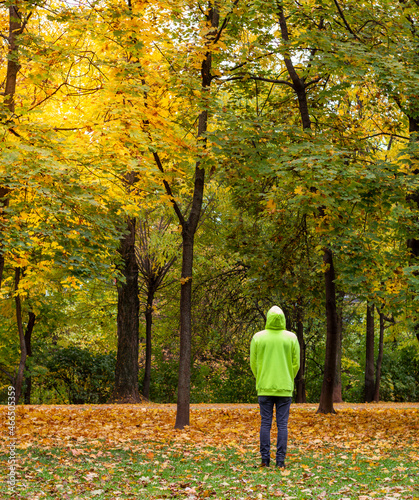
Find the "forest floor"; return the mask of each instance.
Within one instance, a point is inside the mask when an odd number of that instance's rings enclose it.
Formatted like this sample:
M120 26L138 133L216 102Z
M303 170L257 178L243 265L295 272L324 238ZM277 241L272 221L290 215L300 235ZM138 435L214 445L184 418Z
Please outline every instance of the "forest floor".
M286 469L259 468L259 414L257 405L239 404L191 404L191 423L183 430L174 430L176 405L159 405L148 403L139 405L82 405L54 406L42 405L18 406L15 413L16 427L14 447L8 437L10 428L6 406L0 407L3 439L0 444L0 459L8 475L7 461L15 458L16 485L13 489L6 479L0 486L0 499L65 499L78 500L91 498L112 500L141 499L268 499L272 498L360 500L375 499L419 499L419 403L336 404L336 415L316 415L317 405L292 405L289 424L289 442ZM276 433L273 425L271 457L274 463Z

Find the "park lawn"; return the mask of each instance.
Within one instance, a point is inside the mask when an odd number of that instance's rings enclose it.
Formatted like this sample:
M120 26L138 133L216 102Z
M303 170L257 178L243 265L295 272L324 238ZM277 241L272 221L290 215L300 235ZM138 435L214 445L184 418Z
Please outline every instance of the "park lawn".
M396 407L389 405L359 405L355 408L341 407L336 415L316 415L314 407L293 405L290 418L287 469L259 468L258 437L259 415L256 407L241 405L225 407L195 406L191 413L191 426L181 431L173 429L175 414L173 407L144 405L87 406L21 406L17 408L17 491L11 496L4 481L0 498L31 499L161 499L165 498L206 499L330 498L343 499L419 499L419 409L414 407ZM7 447L4 440L1 447L1 460L7 460ZM273 446L276 434L272 432Z

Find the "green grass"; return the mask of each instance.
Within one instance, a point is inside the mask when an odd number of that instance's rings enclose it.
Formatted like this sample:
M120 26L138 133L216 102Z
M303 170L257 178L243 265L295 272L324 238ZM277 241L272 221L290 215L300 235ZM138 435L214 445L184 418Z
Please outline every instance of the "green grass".
M419 499L419 463L408 456L410 452L414 455L416 450L404 449L403 454L367 457L350 452L346 454L332 447L325 452L303 451L291 446L287 458L287 468L284 472L274 467L260 469L257 448L253 446L239 452L233 449L197 448L191 444L186 447L163 447L159 444L147 443L132 443L131 447L141 451L132 451L125 445L124 449L96 448L85 446L45 450L33 448L18 451L18 467L16 494L9 493L5 482L0 486L3 490L0 498L31 499L113 499L152 499L183 498L192 500L205 499L252 499L285 498L308 499L314 498L359 499L375 498L380 499ZM2 455L1 460L7 460L7 456Z

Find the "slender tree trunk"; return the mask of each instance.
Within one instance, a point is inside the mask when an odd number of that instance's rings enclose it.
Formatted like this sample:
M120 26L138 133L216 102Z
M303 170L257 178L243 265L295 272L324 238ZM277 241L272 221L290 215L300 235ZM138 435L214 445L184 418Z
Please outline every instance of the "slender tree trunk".
M21 300L19 294L19 285L21 272L21 268L15 268L15 294L16 316L20 347L21 354L20 357L20 361L17 374L15 380L15 389L16 405L20 398L22 392L24 373L27 355L24 331L23 330L22 313Z
M4 210L9 206L9 200L8 196L10 191L8 188L0 186L0 233L4 232L4 224L3 220L4 214ZM1 290L5 261L2 243L0 241L0 288Z
M332 251L326 248L324 252L323 260L327 267L325 274L326 304L327 329L326 346L325 365L323 382L321 392L319 407L316 413L335 413L333 405L333 390L336 368L336 357L338 340L338 325L336 303L335 276Z
M151 369L152 347L152 332L153 312L154 290L149 290L148 292L146 309L145 313L146 327L146 342L145 365L145 370L142 389L142 395L147 399L149 399L150 395Z
M15 97L17 77L20 67L18 56L18 45L17 36L22 33L27 21L23 19L17 6L9 6L9 31L7 39L8 43L8 58L4 92L4 106L13 116L15 109ZM10 189L5 186L0 186L0 232L4 231L4 225L2 221L3 217L4 211L9 205L9 199ZM1 243L0 244L0 289L2 283L5 261Z
M419 237L415 238L407 239L407 246L410 252L413 265L417 264L419 257ZM419 136L415 135L419 133L419 119L416 115L412 116L408 115L409 123L409 132L411 135L411 141L418 141L418 137ZM412 202L415 210L419 213L419 190L417 190L408 196L408 201ZM413 319L414 322L413 327L419 341L419 316L417 315ZM414 173L419 176L419 171L417 168ZM417 276L419 273L416 271L413 273ZM416 222L419 218L419 215L416 218Z
M27 357L31 357L32 353L31 342L33 329L35 324L36 317L33 312L29 312L29 317L27 327L25 333L25 340L27 355ZM31 399L32 379L31 375L25 377L25 381L24 404L31 404Z
M336 359L336 371L334 380L333 393L333 403L340 403L343 401L342 396L341 366L342 356L342 350L343 328L343 309L341 303L337 309L337 325L338 329L337 342L336 350L337 348Z
M181 303L180 307L181 321L180 351L178 389L177 410L175 428L182 428L186 425L189 425L190 397L191 350L191 310L192 288L193 243L193 235L186 230L182 233L183 241L182 282L181 287Z
M327 332L325 369L318 413L324 413L334 412L333 405L333 387L336 369L336 361L338 330L336 315L336 297L334 279L333 255L331 249L324 249L324 261L329 264L329 269L326 273L326 281L325 279L326 293ZM311 122L307 97L307 88L305 84L304 79L300 78L289 53L285 53L284 58L284 62L288 73L292 81L292 86L297 96L302 128L305 130L311 129ZM282 6L279 6L279 23L281 31L281 37L287 44L289 41L289 36L286 19ZM333 280L329 279L333 274Z
M190 388L192 327L191 320L192 286L192 280L194 245L194 239L202 208L203 197L205 182L205 169L201 167L198 160L195 169L195 180L191 210L187 222L181 216L182 230L182 263L180 309L181 320L180 331L180 347L179 370L177 402L177 409L175 427L181 429L190 423ZM206 54L201 66L202 84L203 93L209 102L209 91L211 83L212 53L210 49ZM218 35L219 13L215 3L210 3L207 18L212 28L208 36L209 44ZM208 127L208 112L205 108L199 115L197 136L206 143L204 136Z
M122 237L119 251L121 255L123 264L121 271L126 281L117 284L118 296L117 331L118 341L115 375L115 386L110 401L117 403L137 403L141 401L138 386L138 377L139 367L138 363L139 347L139 307L138 284L138 267L135 252L135 219L128 219L127 233Z
M300 348L300 367L296 379L296 403L306 403L305 371L305 346L304 335L303 320L301 306L301 299L299 299L297 306L297 337L299 342Z
M375 381L374 380L374 305L367 305L366 330L366 350L365 373L365 389L364 398L366 402L372 402L374 398Z
M379 315L380 328L379 339L379 347L377 360L376 365L376 374L374 392L374 396L373 400L376 402L379 402L379 398L381 377L381 372L383 356L384 346L384 329L385 331L384 322L384 315L380 310Z

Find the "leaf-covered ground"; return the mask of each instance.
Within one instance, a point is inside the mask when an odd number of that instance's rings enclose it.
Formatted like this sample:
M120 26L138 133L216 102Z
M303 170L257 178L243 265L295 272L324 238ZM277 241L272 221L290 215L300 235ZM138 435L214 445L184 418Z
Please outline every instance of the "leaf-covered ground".
M419 499L419 405L337 405L338 413L334 415L316 415L316 407L308 405L292 405L289 426L289 449L286 469L260 469L258 447L259 417L258 408L253 405L195 405L191 412L191 426L182 431L174 430L175 407L163 405L110 405L106 406L18 406L17 411L17 489L12 495L8 490L6 481L2 481L0 498L35 499L152 499L183 498L191 500L206 499L332 498L339 499ZM3 464L8 460L7 441L3 439L0 450ZM6 406L0 409L3 424L2 429L6 429ZM273 428L272 443L276 436Z

